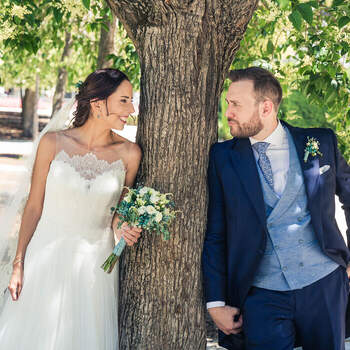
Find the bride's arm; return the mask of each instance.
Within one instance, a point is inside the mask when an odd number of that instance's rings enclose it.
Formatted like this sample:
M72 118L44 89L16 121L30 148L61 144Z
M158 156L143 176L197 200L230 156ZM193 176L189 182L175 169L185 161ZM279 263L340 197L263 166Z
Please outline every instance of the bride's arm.
M55 155L56 140L54 133L49 133L43 136L39 144L33 169L30 192L22 216L16 253L13 263L13 272L9 286L10 291L13 299L17 299L22 287L23 269L23 265L27 247L32 237L42 213L47 175L49 170L50 164Z
M15 260L20 259L24 259L26 249L35 230L38 222L41 216L43 205L45 192L46 180L50 165L51 162L55 155L55 149L56 145L55 134L49 133L43 136L39 144L33 169L30 192L23 212L19 234L16 256Z
M126 174L124 186L128 187L132 187L134 183L138 169L140 164L142 153L140 147L134 143L130 143L125 153L129 156L126 160ZM117 215L114 215L112 223L112 227L114 231L116 237L115 237L118 242L122 236L128 245L130 246L137 242L140 235L141 229L137 228L130 228L125 222L119 230L117 226L119 219ZM124 189L120 197L119 202L121 201L127 192L127 189Z

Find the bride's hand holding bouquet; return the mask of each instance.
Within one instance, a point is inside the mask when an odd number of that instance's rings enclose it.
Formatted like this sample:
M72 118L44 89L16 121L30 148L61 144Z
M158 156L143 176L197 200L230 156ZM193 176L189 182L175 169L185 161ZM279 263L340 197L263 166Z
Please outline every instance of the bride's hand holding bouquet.
M176 215L175 204L171 197L172 193L163 194L149 187L140 187L136 189L127 188L128 192L116 208L111 208L112 212L117 214L118 220L115 230L116 235L119 240L112 253L101 267L106 272L110 273L118 260L126 244L132 245L136 242L140 235L141 231L154 232L163 236L164 241L170 238L169 226Z

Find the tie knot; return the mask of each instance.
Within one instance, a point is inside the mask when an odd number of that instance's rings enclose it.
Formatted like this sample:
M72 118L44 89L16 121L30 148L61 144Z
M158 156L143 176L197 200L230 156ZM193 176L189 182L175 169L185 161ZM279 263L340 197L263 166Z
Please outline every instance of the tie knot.
M271 144L267 142L256 142L258 143L254 143L252 146L258 153L259 155L264 154L266 154L267 147Z

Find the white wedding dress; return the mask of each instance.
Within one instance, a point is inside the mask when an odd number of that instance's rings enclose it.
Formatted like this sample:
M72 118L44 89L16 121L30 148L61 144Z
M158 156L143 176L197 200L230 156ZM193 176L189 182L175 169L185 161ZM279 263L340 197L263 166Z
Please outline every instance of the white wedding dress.
M64 149L65 142L61 142L54 159L51 164L47 179L44 204L41 218L27 250L25 260L23 289L18 300L14 302L8 295L0 316L0 348L6 350L118 350L118 265L109 275L99 268L114 248L114 237L111 228L112 215L110 210L117 202L124 186L125 170L122 160L108 162L108 153L101 158L99 153L87 153L78 148L69 147L69 151Z

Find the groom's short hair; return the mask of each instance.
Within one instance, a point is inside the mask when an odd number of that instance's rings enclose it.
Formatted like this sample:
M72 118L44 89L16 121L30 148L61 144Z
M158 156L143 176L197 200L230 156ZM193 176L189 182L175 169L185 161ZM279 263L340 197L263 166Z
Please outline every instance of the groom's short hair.
M228 77L232 82L236 82L244 80L249 80L253 82L254 90L256 97L257 101L263 100L264 96L270 98L274 104L275 110L277 111L282 99L282 90L281 86L279 82L274 76L274 75L267 70L259 67L249 67L249 68L233 70L229 71Z

